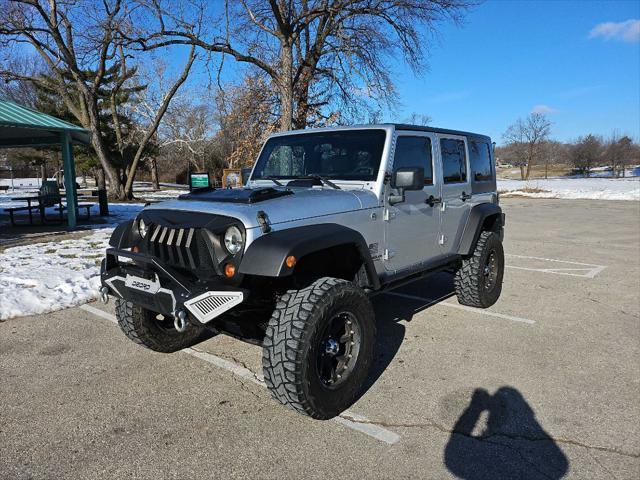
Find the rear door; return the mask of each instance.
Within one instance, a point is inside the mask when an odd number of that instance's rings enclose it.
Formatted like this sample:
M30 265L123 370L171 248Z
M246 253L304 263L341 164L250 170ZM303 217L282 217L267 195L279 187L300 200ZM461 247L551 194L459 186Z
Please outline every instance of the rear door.
M441 232L438 241L442 254L455 253L470 211L472 196L469 172L469 157L466 137L456 135L438 134L438 144L440 152L442 177Z
M438 239L440 216L438 205L430 206L427 202L429 197L439 198L440 185L434 163L434 147L437 141L435 134L427 132L409 132L397 134L392 170L402 167L424 167L425 177L423 190L405 191L405 201L392 206L387 205L385 210L385 268L390 271L400 271L416 265L428 259L433 259L441 254Z

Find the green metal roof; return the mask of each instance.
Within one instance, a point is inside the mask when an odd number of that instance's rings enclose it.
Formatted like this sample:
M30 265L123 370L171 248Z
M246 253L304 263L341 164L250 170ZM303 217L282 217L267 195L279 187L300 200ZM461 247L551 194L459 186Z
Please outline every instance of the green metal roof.
M54 117L0 98L0 148L35 146L61 144L61 133L65 132L70 134L71 142L85 144L90 143L90 135L88 131L78 126Z

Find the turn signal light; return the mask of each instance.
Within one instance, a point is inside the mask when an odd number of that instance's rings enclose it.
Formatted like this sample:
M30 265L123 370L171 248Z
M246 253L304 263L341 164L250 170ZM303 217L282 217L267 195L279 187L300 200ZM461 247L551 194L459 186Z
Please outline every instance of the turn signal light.
M227 263L224 268L224 273L227 278L230 278L234 276L235 274L236 269L234 265L230 263Z
M287 257L285 261L287 267L289 268L293 268L295 265L297 260L296 260L295 256L291 255Z

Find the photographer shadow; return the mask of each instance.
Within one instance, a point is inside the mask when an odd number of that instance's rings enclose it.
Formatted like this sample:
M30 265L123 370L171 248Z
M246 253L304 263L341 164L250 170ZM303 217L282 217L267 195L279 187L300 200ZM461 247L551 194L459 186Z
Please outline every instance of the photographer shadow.
M493 396L483 389L475 389L469 405L456 422L444 451L444 462L449 471L458 477L467 480L496 479L502 478L515 479L560 479L568 472L569 461L555 441L544 430L537 420L534 411L516 388L506 386L499 388ZM486 417L486 428L479 432L484 417Z

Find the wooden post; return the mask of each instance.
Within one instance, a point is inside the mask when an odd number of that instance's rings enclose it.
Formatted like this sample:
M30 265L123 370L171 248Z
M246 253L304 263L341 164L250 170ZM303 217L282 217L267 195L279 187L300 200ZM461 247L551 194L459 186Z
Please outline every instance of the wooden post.
M64 131L61 135L62 152L64 175L64 179L66 194L67 216L69 228L74 229L77 223L77 203L76 178L72 150L70 134Z

